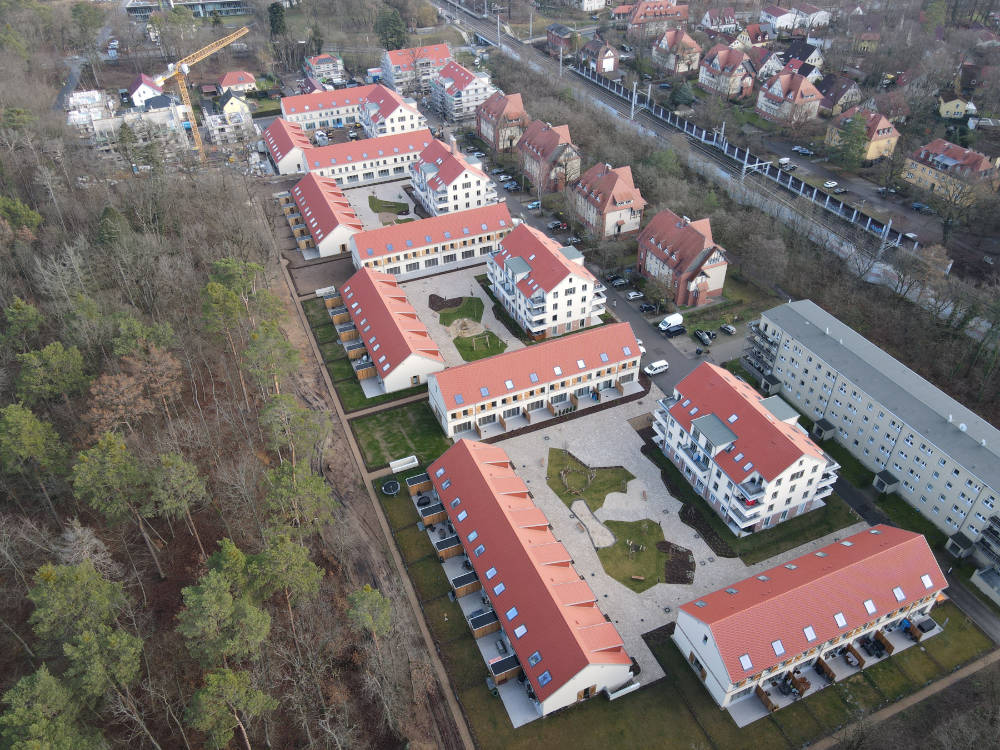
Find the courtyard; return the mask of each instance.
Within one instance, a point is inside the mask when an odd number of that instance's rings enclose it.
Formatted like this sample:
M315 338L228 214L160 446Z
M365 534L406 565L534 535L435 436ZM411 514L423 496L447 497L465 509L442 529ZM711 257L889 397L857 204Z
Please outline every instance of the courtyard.
M403 220L413 220L418 218L415 212L414 204L403 188L410 183L408 178L391 182L378 183L362 187L344 190L344 194L357 216L365 230L371 230L381 228L385 223L394 223L396 211L375 212L371 204L382 202L386 204L405 204L408 210L406 214L399 214L399 218ZM369 199L376 198L375 202Z

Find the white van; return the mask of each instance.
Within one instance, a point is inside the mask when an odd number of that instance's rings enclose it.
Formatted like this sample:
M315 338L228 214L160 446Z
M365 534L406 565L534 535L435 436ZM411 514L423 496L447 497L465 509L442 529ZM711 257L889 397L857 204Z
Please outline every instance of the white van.
M651 376L656 375L667 371L669 367L669 363L665 360L659 360L647 365L644 369L644 374Z

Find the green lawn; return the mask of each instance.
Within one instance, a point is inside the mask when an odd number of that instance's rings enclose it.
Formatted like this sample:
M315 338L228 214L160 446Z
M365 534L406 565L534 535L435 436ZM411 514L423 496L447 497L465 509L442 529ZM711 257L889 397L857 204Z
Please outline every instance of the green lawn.
M806 698L805 702L811 712L825 728L826 732L831 732L854 720L856 716L842 699L839 691L828 686L828 687Z
M418 530L416 526L410 526L395 532L396 541L404 561L408 564L412 563L433 553L434 550L426 532Z
M584 500L592 512L599 510L609 492L624 492L628 482L635 476L622 467L606 467L594 468L586 466L567 451L551 448L548 455L547 480L550 487L564 502L569 508L575 500Z
M484 309L484 303L482 299L478 297L464 297L458 307L448 308L440 311L439 318L441 325L448 327L456 320L464 318L481 322Z
M892 656L892 659L900 670L910 678L917 688L922 687L940 676L941 670L940 666L935 663L927 653L925 649L918 646L909 648Z
M906 674L901 671L896 664L894 658L891 657L879 663L865 669L864 673L868 678L885 697L889 702L894 702L904 695L911 693L917 688Z
M326 368L330 374L331 380L335 382L345 380L357 378L350 360L346 358L341 358L326 363Z
M447 597L440 597L432 601L423 603L423 609L427 623L435 639L442 644L446 644L467 634L471 637L471 633L458 603L452 601Z
M943 632L923 642L928 655L945 670L949 672L979 656L992 648L992 643L982 631L951 602L944 602L934 608L931 612L933 619L944 628Z
M826 729L811 712L805 701L798 701L774 713L770 717L780 728L793 747L801 747L826 733Z
M384 213L403 214L409 212L409 205L403 202L385 201L371 194L368 199L369 205L372 211L376 213Z
M324 323L329 323L330 319L328 311L326 307L325 302L322 298L314 298L303 301L301 304L305 315L311 327L315 328Z
M606 572L632 590L637 592L641 592L657 584L664 577L664 567L670 556L656 548L656 543L665 540L659 523L649 520L633 522L606 521L605 524L615 536L616 542L611 546L598 549L597 553ZM641 576L646 580L640 581L631 579L634 575Z
M884 700L881 695L865 677L863 673L857 673L835 684L832 689L839 690L842 697L852 711L868 713L882 704Z
M421 401L355 419L350 423L359 444L365 461L369 468L384 466L391 461L415 454L422 465L426 465L437 459L452 444L444 435L427 402Z
M470 632L467 637L454 640L441 649L441 656L448 671L451 684L458 691L475 686L484 687L484 679L488 673L484 660Z
M329 323L312 329L313 335L318 345L329 343L333 343L337 341L338 337L336 330L332 323Z
M843 446L832 438L820 443L820 447L839 463L841 467L838 473L853 485L860 489L870 486L874 478L874 472L868 469Z
M737 358L724 363L723 367L732 373L744 379L748 383L759 390L759 382L758 378L743 367L741 361Z
M877 501L877 506L889 517L892 522L902 528L923 534L927 539L928 544L934 549L943 550L947 541L947 535L939 529L928 519L904 500L896 493L888 495L881 495Z
M507 344L491 331L487 330L481 334L465 337L459 336L453 340L457 350L466 362L482 359L503 353L507 349Z
M768 291L751 282L737 272L729 272L726 276L723 291L724 302L712 305L708 307L684 312L685 324L688 329L701 328L715 331L724 323L736 323L756 319L760 313L783 301Z
M352 412L386 403L426 391L428 387L424 384L400 391L384 394L370 398L366 397L357 379L353 376L349 379L334 382L334 386L346 413Z
M256 107L253 108L252 117L257 118L271 116L281 114L280 101L265 99L254 100Z
M394 477L386 476L373 480L373 486L389 525L392 530L396 530L413 525L419 520L419 516L407 492L401 474ZM380 489L383 483L394 478L401 483L402 488L396 496L389 497L382 494Z
M825 506L789 520L771 528L756 532L740 539L726 540L736 550L743 561L748 565L763 561L788 550L858 522L860 519L848 505L835 493L824 499Z
M324 362L329 362L335 360L346 358L346 352L341 344L336 341L330 341L317 345L321 356Z
M446 594L450 590L450 586L441 564L435 557L428 557L408 566L408 572L421 601L427 601L440 598L447 600Z

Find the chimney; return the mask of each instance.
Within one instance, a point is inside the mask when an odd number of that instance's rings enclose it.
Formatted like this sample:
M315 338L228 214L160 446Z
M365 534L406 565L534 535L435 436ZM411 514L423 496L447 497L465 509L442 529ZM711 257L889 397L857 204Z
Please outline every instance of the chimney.
M948 418L948 422L949 424L952 423L953 419L953 415L949 413Z
M455 156L459 155L459 150L457 144L457 140L452 132L448 137L448 141L449 147L451 151Z

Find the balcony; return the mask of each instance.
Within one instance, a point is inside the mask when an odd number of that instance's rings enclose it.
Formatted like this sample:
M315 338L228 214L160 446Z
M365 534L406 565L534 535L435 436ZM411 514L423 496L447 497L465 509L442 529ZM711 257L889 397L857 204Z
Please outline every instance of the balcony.
M692 446L689 444L685 444L678 447L678 452L683 455L687 462L701 475L707 474L709 467L709 463L707 458L698 446Z
M745 507L753 507L759 504L765 493L765 488L762 481L757 480L755 481L745 481L737 486L743 496L741 499Z

